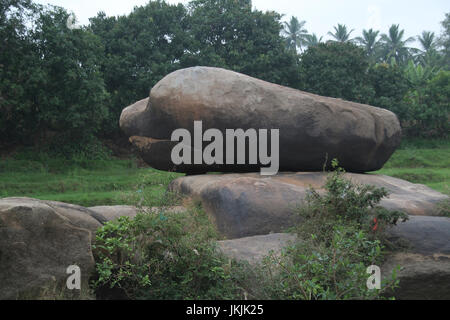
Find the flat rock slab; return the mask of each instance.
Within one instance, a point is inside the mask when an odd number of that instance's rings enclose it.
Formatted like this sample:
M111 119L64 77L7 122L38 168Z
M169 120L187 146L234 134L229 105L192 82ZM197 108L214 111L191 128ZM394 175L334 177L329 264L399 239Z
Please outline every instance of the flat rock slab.
M295 209L302 205L309 187L321 190L327 178L326 173L304 172L297 173L283 173L270 177L263 177L256 173L236 174L187 176L176 179L169 185L169 189L200 200L206 210L213 218L220 232L229 239L283 232L296 222ZM400 210L410 215L431 216L437 212L437 204L448 197L423 185L415 184L402 180L382 175L346 173L345 177L358 184L368 184L386 188L390 193L389 197L382 200L381 205L391 210Z
M264 235L231 240L219 241L218 243L220 251L229 257L241 261L248 261L250 264L261 263L264 258L271 252L277 255L281 253L284 248L295 241L297 237L293 234L279 233L274 234Z
M401 240L403 246L406 246L408 252L428 256L446 256L450 257L450 218L446 217L416 216L410 216L408 221L403 223L399 223L397 227L389 229L389 236L391 241L396 241Z
M450 218L444 217L414 216L410 216L410 220L404 223L400 223L395 227L388 230L388 236L389 240L402 246L405 246L404 250L387 254L385 262L381 268L383 277L388 278L391 273L397 266L402 267L397 277L400 281L400 287L394 291L397 299L414 299L421 300L425 299L438 300L446 300L450 299Z
M320 171L328 158L328 167L332 158L339 158L340 165L350 172L364 172L379 170L399 145L401 138L401 127L396 115L388 110L362 104L317 95L274 84L224 69L207 67L193 67L175 71L166 76L152 88L149 98L139 101L123 110L120 121L121 128L140 152L144 160L151 166L157 169L190 173L213 172L257 172L262 164L252 165L174 165L171 160L171 150L175 144L171 140L172 132L177 129L186 129L194 137L194 121L202 121L203 130L216 129L225 134L227 129L279 130L280 171Z

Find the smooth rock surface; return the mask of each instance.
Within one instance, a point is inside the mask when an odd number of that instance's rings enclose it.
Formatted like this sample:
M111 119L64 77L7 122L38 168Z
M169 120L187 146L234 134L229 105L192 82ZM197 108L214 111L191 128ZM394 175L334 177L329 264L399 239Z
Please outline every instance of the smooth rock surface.
M145 124L151 120L148 117L148 112L145 112L149 102L149 98L145 98L131 105L123 110L120 120L120 126L123 132L129 137L134 136L145 136L151 133L148 126Z
M117 206L100 206L90 207L89 209L103 216L107 221L111 221L116 219L120 217L128 217L133 218L138 214L139 210L138 208L134 206L119 205Z
M230 239L281 232L293 225L296 220L295 209L300 206L305 198L307 190L310 186L320 191L325 183L327 174L318 172L300 172L296 173L283 173L270 177L263 177L256 173L188 176L176 179L169 185L169 189L200 200L204 208L213 218L220 232ZM415 184L399 179L381 175L345 173L345 177L358 184L368 184L386 188L390 193L389 197L382 200L381 205L387 209L404 211L410 215L431 216L435 214L437 210L436 205L449 197L423 185Z
M43 201L27 198L6 198L0 200L0 299L14 299L21 298L32 299L36 298L45 291L59 290L64 287L68 275L66 271L69 266L76 265L80 267L82 279L82 290L87 288L88 279L95 267L91 246L93 238L93 233L101 224L88 209L82 207L50 201Z
M400 265L401 269L398 275L400 282L400 287L394 291L397 299L438 300L450 300L450 218L444 217L410 216L410 220L395 227L389 230L389 240L406 247L401 252L392 252L386 256L386 261L381 268L383 277L388 278L394 268Z
M399 145L401 138L401 129L397 117L391 111L366 105L316 95L277 85L224 69L207 67L194 67L176 71L166 76L152 88L149 100L142 100L124 109L121 116L120 124L123 131L131 137L131 142L137 146L146 162L156 169L192 173L213 171L228 172L248 172L259 171L260 165L226 165L210 166L204 165L174 166L171 160L170 153L174 143L170 141L173 130L184 128L190 131L192 136L194 121L203 121L203 131L213 127L224 133L226 129L280 129L280 171L321 171L326 160L339 159L340 165L348 171L355 172L373 171L381 168Z
M264 257L268 256L271 251L276 255L280 254L284 248L295 241L297 237L294 234L280 233L249 237L230 240L219 241L218 243L220 251L228 257L241 261L246 261L252 264L261 263Z

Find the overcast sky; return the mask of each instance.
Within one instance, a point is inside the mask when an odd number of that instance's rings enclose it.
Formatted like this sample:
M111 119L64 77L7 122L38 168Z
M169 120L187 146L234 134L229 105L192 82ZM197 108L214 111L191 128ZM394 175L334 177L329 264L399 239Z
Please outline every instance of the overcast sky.
M407 36L416 36L424 30L433 31L440 35L442 29L440 23L444 18L446 12L450 12L450 0L444 0L339 0L253 0L253 7L259 10L274 10L285 15L284 20L294 16L307 22L306 27L308 31L328 39L326 35L337 23L344 23L350 28L355 30L352 36L360 36L362 29L372 28L386 32L391 24L399 24L404 29ZM74 12L81 24L87 24L89 18L96 15L98 11L103 11L108 15L122 15L131 12L134 6L145 5L149 0L34 0L40 3L58 5ZM188 3L188 0L168 0L169 3Z

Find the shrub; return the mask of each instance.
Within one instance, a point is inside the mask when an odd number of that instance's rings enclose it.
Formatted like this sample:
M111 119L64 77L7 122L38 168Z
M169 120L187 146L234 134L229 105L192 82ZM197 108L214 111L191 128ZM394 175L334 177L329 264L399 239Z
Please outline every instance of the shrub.
M177 213L164 209L153 212L141 212L133 219L122 217L115 221L109 222L97 232L95 248L97 257L97 268L98 278L95 282L94 286L100 294L106 288L116 288L123 297L131 299L228 299L237 298L240 292L233 280L233 265L217 251L213 241L217 236L205 213L197 206L193 206L187 212Z
M380 232L387 226L394 225L400 220L406 221L407 216L400 212L386 210L376 205L388 194L383 188L355 185L350 181L343 178L343 170L338 169L328 177L325 187L327 192L322 195L311 188L303 207L298 211L303 220L295 229L298 236L297 243L287 248L281 257L269 256L266 260L266 267L270 269L279 268L279 273L277 277L275 292L281 299L370 299L379 298L386 289L395 287L398 283L394 274L389 282L385 281L381 290L368 290L366 284L368 277L366 270L368 266L379 264L382 260L382 254L383 246Z
M217 232L200 206L191 203L186 212L178 213L166 207L181 200L168 194L158 202L142 189L141 212L133 219L123 217L108 223L98 231L94 248L97 262L97 276L94 285L98 298L157 299L366 299L379 298L385 290L395 287L398 283L393 272L391 280L384 282L381 290L368 290L365 285L368 278L366 271L368 266L382 262L383 243L382 230L408 217L402 213L388 211L376 205L387 193L384 189L355 185L342 177L343 170L338 169L327 178L326 189L328 193L322 195L311 189L304 206L299 212L303 221L293 229L298 235L298 241L284 250L281 255L272 253L262 264L252 265L226 258L216 249ZM149 204L160 206L158 210L149 210Z

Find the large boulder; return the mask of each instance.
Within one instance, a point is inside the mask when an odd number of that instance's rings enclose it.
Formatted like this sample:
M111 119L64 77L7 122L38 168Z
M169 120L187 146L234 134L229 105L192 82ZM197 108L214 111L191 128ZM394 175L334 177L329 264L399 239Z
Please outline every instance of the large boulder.
M194 67L176 71L166 76L152 88L149 99L144 99L123 110L120 121L121 128L130 137L130 141L139 149L145 161L156 169L193 173L214 171L225 172L251 172L258 171L262 165L188 165L174 166L171 160L171 150L175 144L170 140L174 130L181 128L187 129L193 137L194 121L202 121L203 131L212 128L219 129L224 135L226 129L279 129L280 171L315 171L322 170L325 162L335 158L339 159L341 166L352 172L365 172L380 169L399 145L401 137L401 129L397 117L390 111L370 106L312 94L270 83L241 74L223 69L207 67Z
M150 129L146 124L151 120L148 118L149 114L145 112L150 98L146 98L135 103L128 107L123 110L120 120L120 126L123 132L129 137L134 136L146 136L147 134L151 134Z
M62 292L70 293L65 289L65 282L70 275L66 273L68 266L75 265L81 268L82 292L87 292L89 278L95 266L91 246L94 232L102 225L103 217L84 207L51 201L44 201L27 198L5 198L0 200L0 299L11 299L24 298L28 299L43 298L53 294L57 296Z
M264 177L256 173L188 176L176 179L169 185L169 189L200 200L207 212L211 215L217 226L219 231L229 239L268 234L272 232L282 232L293 225L296 221L295 209L301 205L306 196L308 188L312 187L320 191L325 183L328 174L319 172L299 172L297 173L280 173L276 176ZM389 210L399 210L412 215L419 215L423 216L437 214L439 203L448 197L423 185L415 184L402 180L382 175L345 173L345 177L358 184L368 184L386 188L390 193L389 197L382 200L381 205Z

